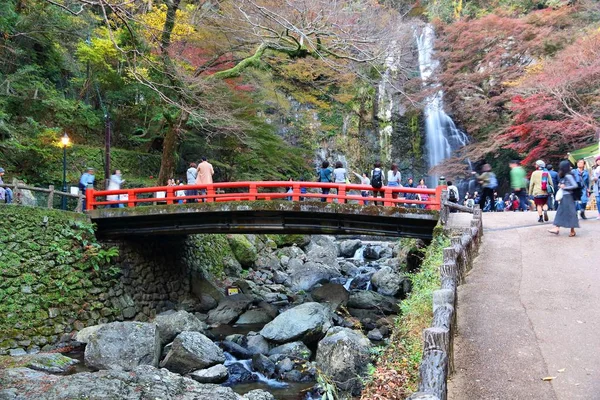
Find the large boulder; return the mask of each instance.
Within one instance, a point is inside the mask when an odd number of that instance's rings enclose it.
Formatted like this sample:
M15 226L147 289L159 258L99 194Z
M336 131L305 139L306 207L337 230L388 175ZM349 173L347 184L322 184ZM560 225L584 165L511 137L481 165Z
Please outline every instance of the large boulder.
M159 369L146 365L141 365L130 371L104 370L92 373L88 372L64 376L51 375L35 371L27 368L7 369L0 369L0 381L2 385L0 392L0 399L33 399L56 400L88 399L92 400L109 399L121 399L136 400L159 399L194 400L200 399L223 400L244 400L241 396L237 394L230 388L212 384L202 384L163 369Z
M160 336L162 345L169 343L180 333L184 331L192 331L204 333L207 328L206 324L201 321L195 316L186 311L181 310L179 311L170 310L157 315L154 321L157 326Z
M362 385L361 377L366 373L367 366L370 360L370 341L361 333L347 328L337 327L330 329L325 338L320 341L317 348L316 363L318 368L327 376L341 389L355 395L360 392Z
M87 327L84 328L77 332L75 336L75 340L82 343L88 343L90 337L97 332L100 328L104 326L106 324L98 324L100 325L95 325Z
M268 378L273 378L275 375L275 370L276 368L275 363L266 356L262 354L255 354L252 358L252 366L254 370L261 373Z
M152 323L132 322L114 322L103 326L89 336L84 355L86 365L93 368L104 369L131 370L140 365L146 365L157 366L162 349L159 332L156 325Z
M209 310L207 322L210 324L229 324L234 322L241 314L247 310L254 300L252 297L242 294L231 295L220 300L218 306L210 311Z
M358 249L362 246L361 240L357 239L353 240L346 240L339 243L339 251L338 255L342 257L348 258L352 258L355 254Z
M324 264L330 266L338 267L338 263L337 259L338 251L337 245L333 237L320 235L314 235L311 242L306 248L306 253L307 261Z
M302 342L291 342L276 347L270 350L269 356L277 355L281 355L292 359L305 360L309 360L312 354L311 350Z
M253 266L258 257L257 250L255 246L248 239L245 235L239 234L232 234L227 236L228 241L232 251L237 261L243 266L248 267Z
M322 303L327 303L332 311L335 311L338 307L346 305L349 299L349 293L343 285L331 283L327 283L315 289L310 293L314 301Z
M268 354L270 348L269 344L265 338L259 334L251 333L246 338L246 348L253 354Z
M320 339L332 325L332 313L326 306L313 302L309 302L290 309L282 313L264 327L260 332L262 336L271 341L278 343L286 343L301 340L307 343L313 342Z
M337 266L337 260L335 264L326 264L315 262L307 262L302 265L295 265L292 267L291 261L288 271L290 275L290 283L292 291L310 291L316 284L328 282L330 279L341 276L341 274Z
M270 393L266 391L259 389L254 389L256 390L252 390L244 395L244 399L251 400L276 400L274 396Z
M378 293L387 296L403 296L407 293L403 292L406 288L408 282L407 278L400 274L395 272L389 267L384 267L373 274L371 281Z
M376 310L382 313L386 314L399 313L399 308L397 302L398 300L392 297L388 297L372 291L360 291L351 294L348 303L348 307L352 308L361 309Z
M309 244L311 240L311 235L295 234L284 234L282 235L268 235L268 237L274 241L278 247L291 247L296 246L301 248Z
M225 357L223 351L209 339L201 333L195 332L181 332L175 339L167 355L160 366L181 374L185 374L198 369L203 369L225 362Z
M265 324L269 322L273 319L264 309L260 308L258 309L253 309L247 311L238 318L235 325L256 325Z
M226 367L222 364L218 364L214 366L206 369L194 371L189 374L189 376L196 381L202 383L221 383L227 380L228 375L228 371Z

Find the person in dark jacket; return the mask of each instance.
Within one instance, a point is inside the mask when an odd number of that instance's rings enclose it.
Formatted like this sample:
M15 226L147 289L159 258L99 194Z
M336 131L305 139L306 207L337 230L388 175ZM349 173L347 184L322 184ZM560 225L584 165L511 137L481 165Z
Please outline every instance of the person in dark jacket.
M559 233L560 227L570 228L570 237L576 236L575 228L579 228L579 224L577 215L576 204L572 194L574 190L578 187L577 183L571 172L571 167L569 161L565 160L560 163L558 172L559 176L559 183L558 187L562 190L563 194L560 207L556 213L553 223L555 225L555 229L548 230L549 233L558 235Z
M552 164L548 164L547 163L546 168L552 179L552 183L554 188L555 188L554 193L549 196L549 204L548 202L549 209L553 210L557 210L558 206L558 202L555 201L554 198L555 193L558 188L559 179L558 174L553 168Z

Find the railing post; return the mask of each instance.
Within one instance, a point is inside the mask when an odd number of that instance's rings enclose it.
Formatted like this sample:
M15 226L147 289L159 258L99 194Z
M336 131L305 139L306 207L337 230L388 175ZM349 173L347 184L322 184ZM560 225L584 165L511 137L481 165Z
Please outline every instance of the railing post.
M257 200L257 196L258 190L257 192L257 187L256 183L251 183L249 186L249 199L250 201L254 201Z
M330 187L329 192L326 196L326 202L328 203L332 203L334 201L334 197L331 193L332 187L331 189ZM336 190L337 192L337 189Z
M95 201L94 190L95 189L87 187L89 188L86 188L86 210L93 210L95 206Z
M48 196L47 207L48 209L52 209L53 208L54 194L54 185L49 185L49 191Z
M81 213L83 211L82 208L84 195L82 193L78 193L77 202L75 210L75 212Z
M173 201L174 191L172 186L171 186L167 188L166 195L166 204L173 204Z
M17 178L13 178L13 188L14 186L13 193L13 199L14 203L21 203L21 196L22 196L20 191Z
M213 184L209 184L206 189L207 197L205 198L205 202L214 202L215 200L215 190Z
M444 185L438 185L436 188L435 200L436 202L433 206L432 208L435 210L441 210L442 198L442 190L446 188L446 186Z
M338 204L339 202L344 203L346 203L346 199L342 199L339 197L345 197L346 195L346 189L345 184L339 184L338 187Z
M300 183L293 183L292 188L293 188L292 201L300 201Z
M128 196L128 200L127 207L135 207L136 203L135 201L136 199L136 193L132 190L130 190L127 192Z
M389 187L385 187L384 192L384 206L392 206L394 205L392 201L392 189Z

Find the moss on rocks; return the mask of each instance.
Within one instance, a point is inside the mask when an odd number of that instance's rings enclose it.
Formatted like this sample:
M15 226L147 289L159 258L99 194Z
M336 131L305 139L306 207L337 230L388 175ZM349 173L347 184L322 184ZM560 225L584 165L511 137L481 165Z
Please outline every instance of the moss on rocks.
M255 246L250 242L246 236L239 234L232 234L227 236L228 241L232 252L236 259L242 266L249 267L253 266L258 257L257 251Z

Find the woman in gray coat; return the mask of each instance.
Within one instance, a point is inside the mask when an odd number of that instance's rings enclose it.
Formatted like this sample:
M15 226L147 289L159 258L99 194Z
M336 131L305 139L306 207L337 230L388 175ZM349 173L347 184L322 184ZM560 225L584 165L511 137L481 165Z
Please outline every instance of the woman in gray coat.
M560 227L570 228L570 237L576 237L575 228L579 228L576 206L572 193L578 186L571 172L570 162L565 160L560 163L558 172L559 176L559 187L564 193L554 220L555 229L548 230L548 232L558 235Z

